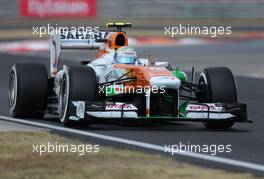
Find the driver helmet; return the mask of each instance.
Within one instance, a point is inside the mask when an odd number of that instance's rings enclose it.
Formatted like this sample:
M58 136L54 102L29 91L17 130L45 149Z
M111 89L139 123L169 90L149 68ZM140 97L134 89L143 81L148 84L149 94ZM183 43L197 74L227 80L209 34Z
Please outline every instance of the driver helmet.
M114 56L116 63L125 64L135 64L136 60L137 60L137 56L136 52L133 48L129 47L125 46L127 47L121 47L117 49L115 53L115 58Z

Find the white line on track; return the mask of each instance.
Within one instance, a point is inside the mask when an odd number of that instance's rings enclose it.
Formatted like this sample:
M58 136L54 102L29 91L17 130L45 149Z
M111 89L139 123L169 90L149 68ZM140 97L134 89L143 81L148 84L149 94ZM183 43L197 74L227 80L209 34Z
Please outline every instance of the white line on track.
M143 148L148 149L164 152L165 152L165 148L166 147L157 145L136 141L122 138L104 135L80 130L57 126L52 125L39 122L29 121L0 115L0 119L2 119L8 121L14 122L31 125L60 131L72 133L96 138L114 142L131 145ZM264 172L264 165L247 162L231 159L226 158L222 157L212 156L204 154L189 152L177 152L175 151L174 155L178 155L190 157L198 159L201 159L214 162L240 167Z

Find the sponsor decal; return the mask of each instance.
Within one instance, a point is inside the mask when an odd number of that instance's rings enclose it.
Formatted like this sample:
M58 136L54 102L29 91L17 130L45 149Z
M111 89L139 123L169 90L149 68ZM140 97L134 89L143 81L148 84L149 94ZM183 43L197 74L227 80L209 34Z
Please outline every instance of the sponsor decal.
M117 103L115 104L107 104L106 106L106 110L121 110L123 106L124 111L125 110L137 110L137 109L134 105L130 104Z
M220 111L218 112L222 111L223 107L219 106L217 106L213 103L209 103L205 104L189 104L186 109L188 111L206 111L210 110L211 111Z
M96 14L96 0L20 0L20 12L21 16L42 17L94 17Z
M114 70L112 71L111 71L105 76L105 80L107 81L111 81L117 79L119 77L116 71Z
M105 39L105 37L106 37L108 33L107 32L103 32L96 30L98 31L87 33L83 33L78 31L76 32L68 31L70 32L65 32L61 33L61 37L62 41L64 39L87 39L92 40L101 39Z

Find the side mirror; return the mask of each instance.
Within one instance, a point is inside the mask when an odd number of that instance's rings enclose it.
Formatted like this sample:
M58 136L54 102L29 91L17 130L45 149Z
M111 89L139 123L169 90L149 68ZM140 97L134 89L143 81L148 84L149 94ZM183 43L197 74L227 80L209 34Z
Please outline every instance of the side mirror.
M165 67L169 65L168 62L155 62L154 65L157 66L165 66Z
M148 59L138 59L137 61L138 65L144 66L148 66Z

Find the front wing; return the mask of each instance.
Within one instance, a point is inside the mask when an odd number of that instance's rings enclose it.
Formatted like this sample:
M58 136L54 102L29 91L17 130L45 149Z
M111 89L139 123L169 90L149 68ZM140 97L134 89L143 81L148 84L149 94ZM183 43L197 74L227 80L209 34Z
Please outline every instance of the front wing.
M162 115L138 116L138 111L137 107L132 104L117 102L104 102L82 101L71 101L68 106L69 118L76 121L87 118L97 120L101 119L130 120L135 120L144 121L148 120L153 121L184 121L197 122L214 121L212 120L219 121L249 122L253 122L247 119L247 108L246 104L238 103L191 103L187 104L185 108L183 113L177 113L177 116L169 115Z

